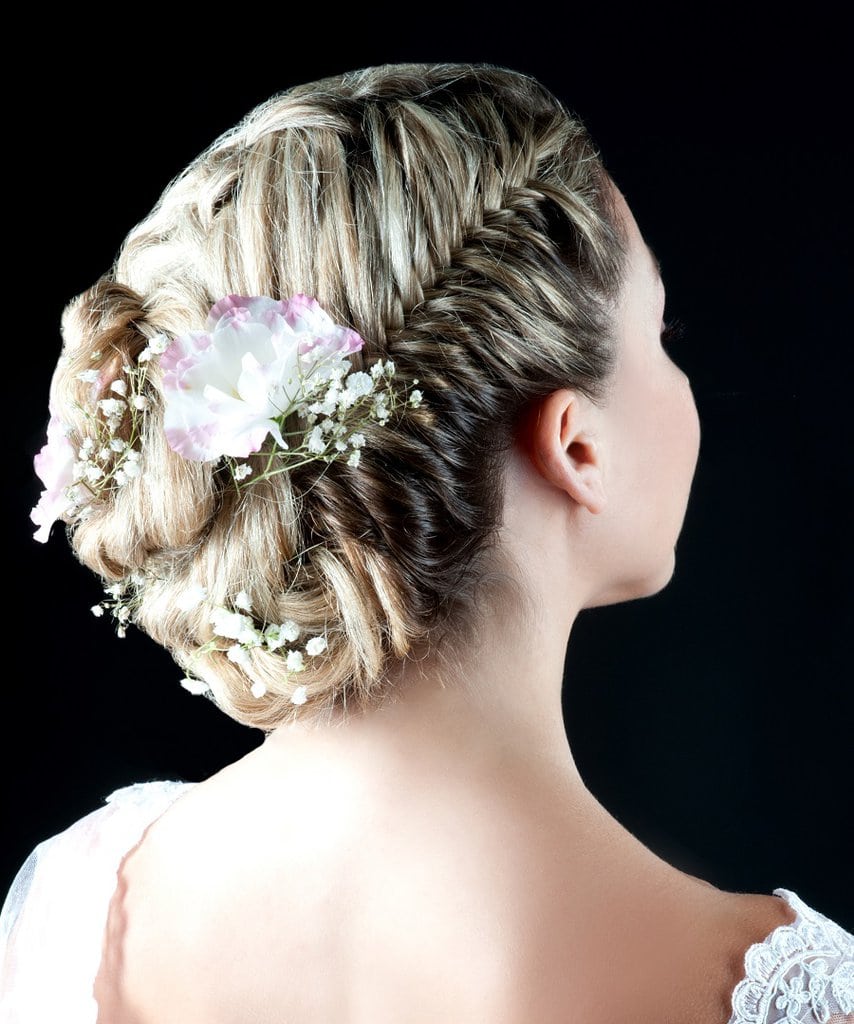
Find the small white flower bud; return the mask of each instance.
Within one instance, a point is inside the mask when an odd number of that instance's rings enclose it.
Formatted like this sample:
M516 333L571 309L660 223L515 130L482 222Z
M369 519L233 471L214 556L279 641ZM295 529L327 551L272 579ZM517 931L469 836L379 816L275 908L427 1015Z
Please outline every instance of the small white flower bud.
M301 631L299 626L292 620L288 620L279 626L279 634L284 642L294 642L299 638Z
M236 640L246 628L251 628L252 622L247 617L235 612L229 612L226 608L218 607L213 609L209 620L217 636Z
M242 629L237 638L240 643L247 646L261 646L264 642L264 637L254 626L248 625Z
M98 402L98 405L105 417L112 418L120 417L126 408L126 403L120 399L103 399Z
M314 454L322 454L326 447L326 443L323 438L322 431L320 426L316 426L312 429L307 442L307 446L310 452Z
M347 389L356 398L372 393L376 383L370 374L361 371L357 371L349 374L346 381Z
M291 697L291 702L296 705L302 705L306 703L307 699L307 686L303 685L297 687Z
M249 653L241 646L238 644L229 648L227 652L227 659L244 668L249 663L250 659Z
M204 681L185 676L180 682L182 687L190 693L197 696L203 695L210 691L208 686Z
M286 661L286 667L289 672L298 672L304 670L304 661L302 652L293 650L287 654Z
M310 656L315 656L326 650L328 645L326 638L323 636L314 636L306 644L305 652Z
M160 333L149 340L147 348L155 355L160 355L164 353L169 346L170 340L167 335Z

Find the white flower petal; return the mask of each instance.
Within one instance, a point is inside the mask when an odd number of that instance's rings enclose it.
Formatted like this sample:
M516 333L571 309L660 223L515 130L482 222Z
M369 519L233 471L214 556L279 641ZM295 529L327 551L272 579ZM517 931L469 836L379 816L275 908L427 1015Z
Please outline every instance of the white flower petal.
M68 439L66 425L52 413L47 428L47 441L33 460L35 471L45 487L37 503L30 513L31 520L38 528L34 535L35 539L42 543L47 542L52 524L71 511L73 504L68 492L75 480L83 475L75 468L79 465L78 456Z
M259 449L270 433L279 447L286 447L277 422L316 389L318 380L331 379L348 365L345 356L362 348L362 339L349 328L335 324L314 300L299 294L284 302L265 297L226 296L211 309L207 331L192 331L178 337L164 350L159 363L163 369L164 425L168 442L177 453L196 461L214 461L223 456L243 458Z

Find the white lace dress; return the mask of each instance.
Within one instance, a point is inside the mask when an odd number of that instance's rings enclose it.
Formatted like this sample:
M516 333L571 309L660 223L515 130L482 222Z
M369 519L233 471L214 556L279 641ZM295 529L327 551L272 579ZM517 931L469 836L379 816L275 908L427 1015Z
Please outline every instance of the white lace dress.
M140 840L146 828L193 784L176 782L147 782L115 791L103 806L35 848L15 878L0 914L0 1024L95 1024L98 1010L91 990L101 959L101 945L120 862ZM804 903L794 892L777 888L774 893L787 901L797 915L794 923L776 928L765 940L750 947L745 955L744 976L732 993L732 1013L728 1024L854 1024L854 936Z

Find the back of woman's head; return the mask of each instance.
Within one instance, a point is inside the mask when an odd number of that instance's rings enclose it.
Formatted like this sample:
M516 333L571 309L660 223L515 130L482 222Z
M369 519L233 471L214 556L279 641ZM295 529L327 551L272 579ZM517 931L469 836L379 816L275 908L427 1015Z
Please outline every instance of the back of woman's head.
M269 729L296 713L303 714L333 705L370 707L385 693L391 663L441 644L462 643L476 624L478 607L507 568L495 542L503 506L503 465L520 416L531 402L561 387L572 387L602 402L615 361L613 314L625 258L610 183L584 128L541 84L522 74L488 65L408 64L367 68L290 89L261 105L202 154L168 187L152 213L129 234L111 271L69 306L63 319L65 349L52 384L52 404L79 446L88 433L92 373L109 382L132 367L153 337L201 329L212 305L224 296L313 296L336 322L358 331L366 344L350 361L360 369L391 358L401 381L417 381L424 401L384 427L368 428L360 464L314 462L239 489L221 466L181 458L164 440L161 372L151 366L139 449L145 471L104 496L70 527L77 556L109 582L133 580L133 619L211 691L221 708L241 722ZM257 645L240 664L229 658L211 623L211 608L234 606L238 593L257 624L292 622L304 637L323 632L329 647L298 673L288 671L280 651ZM183 598L191 591L204 597L198 604Z

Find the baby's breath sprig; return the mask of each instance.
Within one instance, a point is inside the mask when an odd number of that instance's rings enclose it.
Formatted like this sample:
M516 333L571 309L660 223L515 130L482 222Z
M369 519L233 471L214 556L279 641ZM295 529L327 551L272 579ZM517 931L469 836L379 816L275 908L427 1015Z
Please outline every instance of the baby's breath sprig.
M77 452L77 461L72 471L75 478L73 499L83 498L82 507L92 506L110 487L121 487L142 474L141 456L138 447L142 432L143 415L151 402L145 393L149 361L165 352L170 340L162 333L150 340L134 364L122 364L122 374L106 385L108 397L97 399L92 407L78 404L77 408L85 418L90 430L83 440ZM91 369L78 373L78 379L99 389L103 387L101 370ZM129 423L128 439L116 436L127 416ZM80 495L81 486L89 495Z
M240 591L228 605L211 605L207 622L213 627L213 637L198 649L194 657L198 659L213 652L224 653L229 660L245 670L250 666L252 652L260 649L281 656L287 676L297 675L308 667L307 659L315 659L329 649L326 633L310 635L293 620L276 623L257 622L252 616L251 599L245 591ZM106 599L91 607L91 612L98 618L108 614L115 620L117 636L124 639L138 604L138 590L146 581L142 574L135 573L105 587ZM179 609L187 613L208 602L208 591L200 585L190 585L175 603ZM195 696L210 693L209 685L197 677L185 676L180 684ZM290 700L295 705L303 705L308 700L307 686L297 686ZM254 681L249 690L257 700L266 694L266 685L260 681Z
M158 335L150 340L135 364L122 364L122 375L108 381L103 380L103 372L93 367L79 372L76 378L92 387L94 393L91 404L78 403L76 408L83 416L87 429L77 448L70 442L71 428L60 420L52 408L47 431L47 442L34 458L34 467L45 486L38 503L31 513L31 520L39 527L34 538L46 543L52 525L56 520L81 521L87 518L105 493L116 487L121 487L142 474L142 460L138 446L142 435L143 416L149 405L149 398L144 394L149 360L165 352L170 340L164 335ZM120 437L119 432L127 416L129 421L127 438ZM102 353L94 352L91 359L99 359Z
M316 461L332 462L346 455L348 467L359 467L362 449L367 445L364 430L372 423L385 426L402 405L417 408L422 402L422 393L418 390L406 391L392 383L396 372L395 362L380 360L371 366L370 373L334 368L329 376L303 382L303 399L276 419L282 441L275 444L267 454L264 468L255 474L250 463L226 458L237 486L262 480ZM294 411L304 425L298 430L285 431L285 420ZM420 382L415 378L411 384L416 385Z
M209 622L215 632L213 638L202 646L196 654L197 658L215 652L225 653L228 660L244 669L250 668L252 651L260 649L278 654L283 660L286 673L290 676L305 671L307 658L315 658L329 648L326 634L313 635L298 647L305 631L292 619L281 623L258 623L252 616L251 598L243 590L232 599L231 606L217 605L211 608ZM181 605L184 610L190 610L208 598L204 588L196 587L187 591ZM209 688L203 680L188 676L180 682L192 694L205 694ZM305 704L307 697L307 686L296 687L290 701L297 705ZM259 699L266 694L266 685L260 681L254 681L249 690L255 698Z
M144 580L140 574L135 573L105 587L106 599L91 607L91 612L97 617L101 617L106 613L110 614L116 623L116 631L119 638L125 638L128 626L132 623L133 615L137 602L137 588Z
M39 528L34 538L45 543L55 520L76 521L86 518L105 495L144 474L144 461L139 448L149 399L146 393L149 362L157 356L162 377L163 425L168 446L187 460L227 465L237 489L315 461L329 462L346 456L348 466L357 468L373 426L386 425L401 406L416 408L422 403L422 391L395 384L396 367L392 360L375 361L368 372L354 370L348 357L362 349L364 340L350 328L335 323L313 298L299 293L284 301L262 296L228 296L213 305L204 331L189 331L173 339L161 334L151 339L134 364L123 364L122 375L108 382L95 367L78 373L79 379L94 388L91 404L79 404L89 431L75 450L69 439L71 431L52 411L46 444L35 458L35 469L46 486L30 517ZM285 431L294 413L303 425L298 430Z

